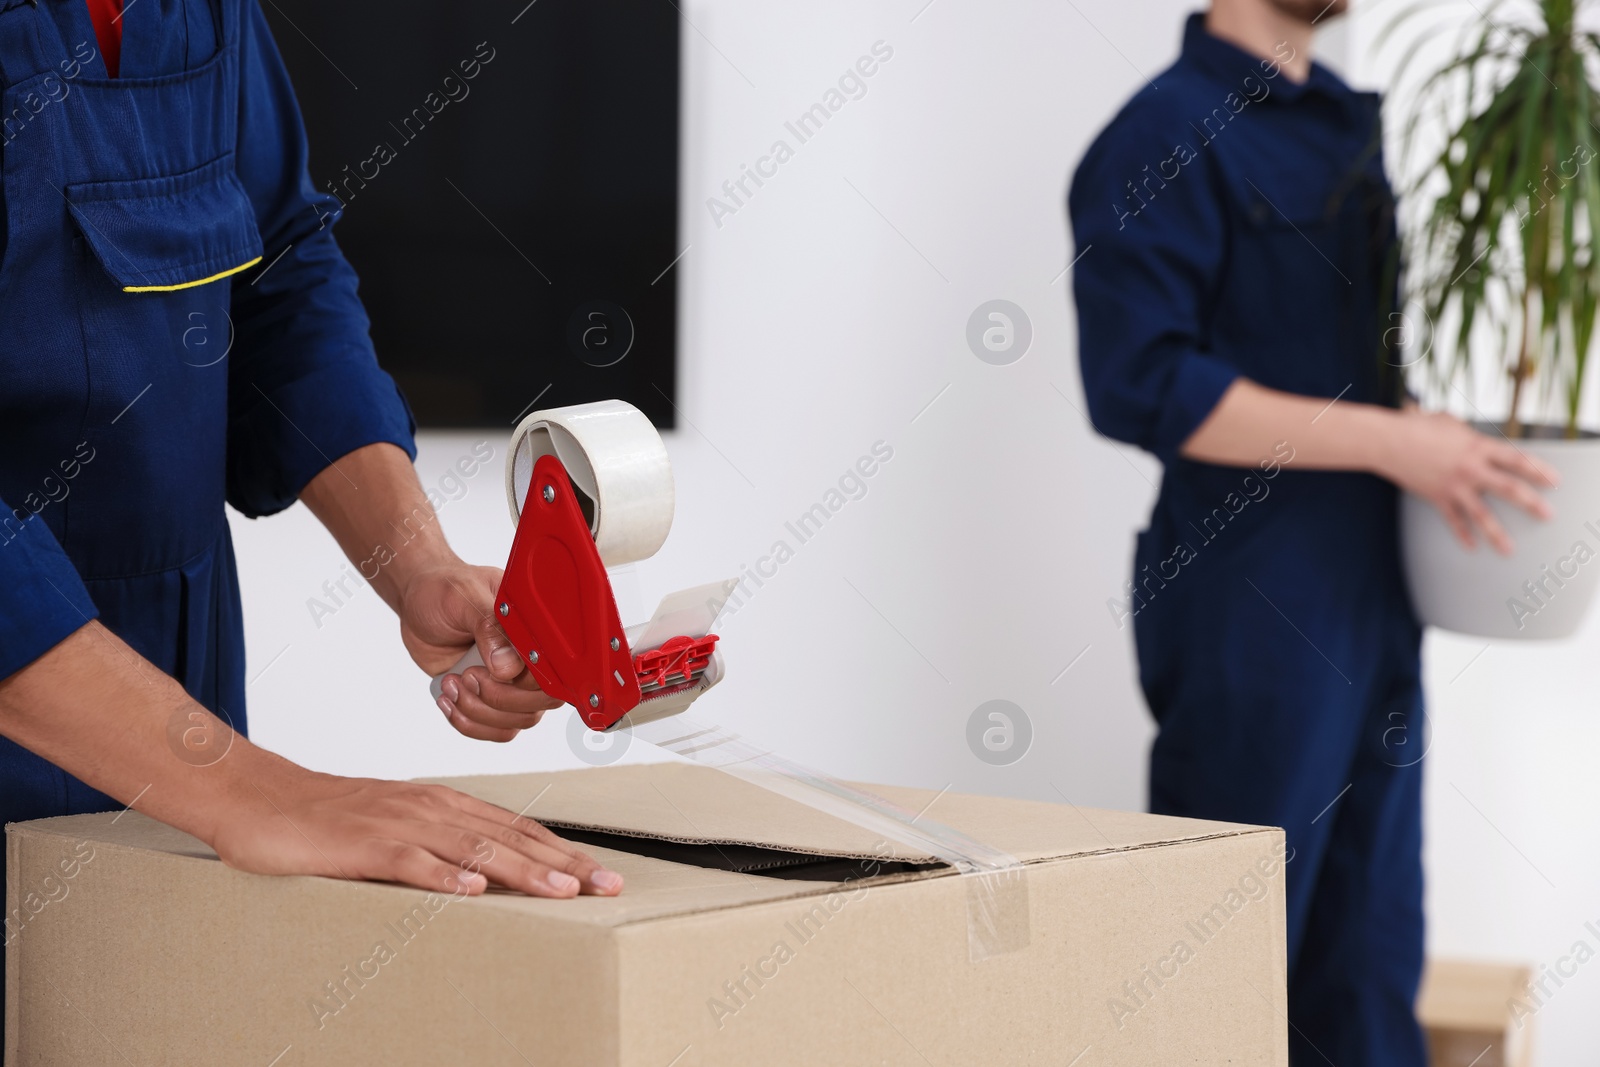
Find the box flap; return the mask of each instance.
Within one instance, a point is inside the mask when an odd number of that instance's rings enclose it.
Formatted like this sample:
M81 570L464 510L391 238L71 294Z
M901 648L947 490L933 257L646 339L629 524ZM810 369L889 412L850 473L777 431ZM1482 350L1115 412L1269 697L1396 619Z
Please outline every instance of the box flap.
M605 828L617 832L694 841L761 845L826 855L926 860L926 854L912 847L891 842L887 852L876 833L815 810L714 769L687 763L654 763L579 771L434 779L551 825ZM1261 830L1254 826L1084 808L1073 805L865 784L861 788L1027 862L1151 846Z
M874 834L713 769L685 763L659 763L529 774L434 779L550 825L597 827L633 835L698 842L763 845L822 855L926 860L917 850L882 841ZM1264 828L917 789L871 786L873 792L1030 863L1193 842L1217 837L1270 832ZM678 864L642 855L585 845L585 850L626 879L627 889L620 897L544 900L493 890L480 900L482 906L515 911L548 920L609 926L831 892L838 883L789 880ZM152 851L216 862L215 853L195 838L134 812L60 817L10 825L8 833L55 833L118 848ZM360 889L415 896L415 891L400 887L361 885ZM893 875L885 881L941 876L934 871Z

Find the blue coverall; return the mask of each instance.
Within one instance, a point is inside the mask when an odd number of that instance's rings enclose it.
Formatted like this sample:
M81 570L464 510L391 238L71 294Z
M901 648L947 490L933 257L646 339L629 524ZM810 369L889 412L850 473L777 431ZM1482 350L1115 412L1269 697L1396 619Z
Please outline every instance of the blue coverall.
M255 0L147 0L125 4L120 76L108 79L84 0L0 0L0 224L0 679L24 667L95 617L240 732L246 727L244 647L240 597L224 502L253 517L282 510L332 461L368 443L390 442L414 454L412 418L394 383L376 364L354 276L328 229L336 203L311 186L304 130L284 68ZM7 822L123 806L6 739L0 738L0 818ZM25 924L12 923L6 937L27 937Z
M1197 14L1186 26L1181 57L1132 98L1093 143L1075 175L1069 197L1082 375L1091 419L1099 432L1153 452L1166 467L1158 499L1136 546L1133 579L1107 606L1117 623L1134 627L1141 685L1159 728L1150 760L1150 809L1160 813L1282 826L1286 829L1290 1045L1294 1063L1422 1067L1425 1047L1412 1011L1423 955L1420 790L1424 727L1419 660L1420 630L1401 582L1394 486L1368 473L1297 470L1292 437L1247 469L1183 459L1177 451L1240 375L1270 388L1334 401L1396 404L1403 393L1391 348L1405 326L1392 310L1396 258L1392 195L1383 172L1376 96L1353 91L1321 65L1297 85L1280 68L1210 35Z

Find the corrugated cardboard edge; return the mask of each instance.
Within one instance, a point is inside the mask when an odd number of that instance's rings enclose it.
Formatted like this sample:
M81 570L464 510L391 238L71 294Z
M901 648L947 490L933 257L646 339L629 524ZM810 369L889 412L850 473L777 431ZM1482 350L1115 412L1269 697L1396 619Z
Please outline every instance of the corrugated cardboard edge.
M27 832L20 824L10 823L5 825L6 877L4 916L9 919L12 899L20 899L21 858L23 839ZM20 996L4 996L5 1006L4 1063L10 1064L18 1062L21 1020ZM16 991L21 989L20 953L11 950L8 943L5 955L5 990ZM9 932L3 935L9 940Z
M1022 861L1023 869L1047 864L1076 861L1200 843L1213 840L1283 833L1279 828L1241 826L1236 830L1087 851L1077 850ZM84 836L36 823L6 824L8 900L13 897L23 845L30 836L79 840ZM747 900L696 906L673 907L650 915L625 917L599 925L618 930L637 925L676 920L688 915L709 914L751 906ZM954 868L945 867L872 876L853 883L867 889L929 879L961 876ZM95 846L119 854L146 854L155 850L176 862L221 863L214 855L195 855L93 838ZM821 897L836 891L841 882L791 880L792 891L763 897L761 903ZM690 844L726 844L770 847L770 843L753 840L713 840L705 838L662 837ZM657 835L624 832L611 827L552 821L544 824L556 829L571 827L601 830L623 836L652 838ZM6 981L9 988L19 988L19 954L6 953ZM8 1055L14 1038L13 1015L18 1006L7 997L6 1044ZM420 892L402 885L377 882L358 882L361 887L404 893ZM519 894L493 887L478 900L491 904L497 898L521 899ZM829 853L814 854L865 859L876 857Z

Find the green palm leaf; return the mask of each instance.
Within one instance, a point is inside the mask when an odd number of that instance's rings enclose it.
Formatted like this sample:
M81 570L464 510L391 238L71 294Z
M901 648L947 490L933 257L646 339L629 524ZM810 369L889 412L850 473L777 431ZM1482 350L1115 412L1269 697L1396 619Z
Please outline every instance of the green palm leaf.
M1506 432L1518 432L1524 398L1562 412L1569 434L1574 433L1600 302L1600 172L1595 88L1600 75L1600 34L1578 27L1578 12L1589 0L1531 0L1516 7L1517 16L1501 16L1502 0L1494 0L1459 30L1450 60L1427 73L1414 91L1402 126L1400 164L1409 174L1400 186L1409 200L1424 207L1408 214L1406 289L1436 329L1422 369L1439 386L1467 379L1487 349L1498 351L1513 387ZM1397 12L1379 38L1383 42L1436 6L1428 0L1414 0ZM1398 64L1401 77L1418 63L1422 42L1414 38ZM1425 140L1439 146L1414 162L1413 149Z

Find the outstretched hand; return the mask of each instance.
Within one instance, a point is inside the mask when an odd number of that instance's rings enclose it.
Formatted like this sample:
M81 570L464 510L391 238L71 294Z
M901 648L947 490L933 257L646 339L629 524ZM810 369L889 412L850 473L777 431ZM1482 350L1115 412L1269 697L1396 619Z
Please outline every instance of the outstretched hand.
M622 889L622 879L535 821L444 786L334 776L310 771L255 750L264 772L250 777L251 788L236 790L236 803L221 806L210 843L227 866L262 874L310 874L353 879L390 881L457 896L478 895L491 882L532 896L568 898L583 894L614 895Z
M90 621L23 669L0 681L0 734L35 752L111 796L208 843L230 867L265 874L308 875L392 881L459 896L480 894L490 882L536 896L614 895L622 890L622 878L533 820L443 786L342 777L311 771L258 747L194 701L180 685L97 621ZM174 727L230 742L202 759L174 739Z

